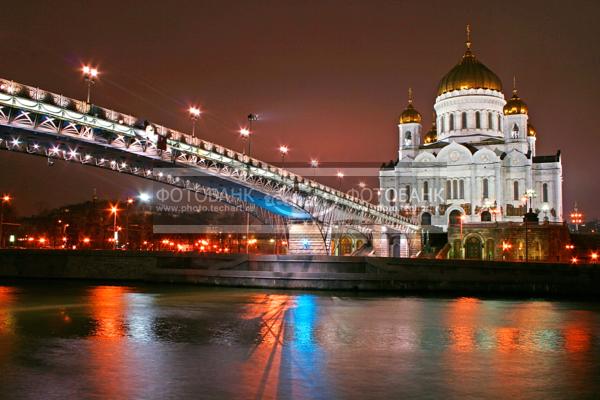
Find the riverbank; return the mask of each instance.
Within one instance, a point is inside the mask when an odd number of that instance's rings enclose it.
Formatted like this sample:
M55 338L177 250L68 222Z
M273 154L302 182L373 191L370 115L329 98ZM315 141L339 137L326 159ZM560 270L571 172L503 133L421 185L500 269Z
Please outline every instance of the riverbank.
M26 250L0 250L0 278L55 279L77 279L90 280L187 283L217 286L254 287L286 289L337 290L361 290L433 293L453 292L462 294L589 297L600 298L600 267L596 265L494 262L489 261L410 259L366 257L340 257L320 256L230 255L178 254L157 252Z

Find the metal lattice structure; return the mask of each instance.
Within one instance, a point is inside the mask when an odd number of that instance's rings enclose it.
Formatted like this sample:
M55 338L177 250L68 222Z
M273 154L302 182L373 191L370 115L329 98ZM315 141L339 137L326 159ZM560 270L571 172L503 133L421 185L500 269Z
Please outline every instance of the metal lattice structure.
M416 233L420 229L407 218L378 207L370 203L284 169L224 147L148 121L139 120L132 116L10 81L0 79L0 149L47 157L49 161L59 159L104 168L149 179L212 197L246 211L251 211L264 221L275 219L310 221L318 223L326 244L333 225L349 225L366 234L371 233L371 226L383 226L400 233Z

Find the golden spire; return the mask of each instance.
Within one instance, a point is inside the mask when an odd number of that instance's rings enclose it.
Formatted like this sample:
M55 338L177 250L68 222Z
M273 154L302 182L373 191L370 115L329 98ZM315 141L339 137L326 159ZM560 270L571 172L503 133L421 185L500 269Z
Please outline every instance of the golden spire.
M412 104L413 100L413 94L412 89L410 86L408 89L408 103L411 104Z
M516 80L516 75L513 75L513 94L516 95L517 95Z
M470 51L472 42L471 41L471 31L470 24L467 24L466 27L466 31L467 39L465 43L468 51L469 49Z

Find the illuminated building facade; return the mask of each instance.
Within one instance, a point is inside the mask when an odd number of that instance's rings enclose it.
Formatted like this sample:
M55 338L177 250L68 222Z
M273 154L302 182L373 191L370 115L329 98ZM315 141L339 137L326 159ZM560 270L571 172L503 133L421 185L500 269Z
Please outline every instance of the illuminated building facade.
M506 101L499 77L476 58L471 48L470 36L468 31L465 52L460 62L445 75L439 83L434 106L434 121L429 132L423 132L421 115L414 106L410 89L408 104L398 120L399 140L398 161L382 166L379 175L381 191L380 204L397 210L404 215L411 216L423 226L435 226L444 230L459 223L514 222L522 221L528 207L538 214L542 221L563 222L562 168L560 151L550 155L537 155L536 150L537 133L530 120L528 106L520 97L514 84L512 96Z

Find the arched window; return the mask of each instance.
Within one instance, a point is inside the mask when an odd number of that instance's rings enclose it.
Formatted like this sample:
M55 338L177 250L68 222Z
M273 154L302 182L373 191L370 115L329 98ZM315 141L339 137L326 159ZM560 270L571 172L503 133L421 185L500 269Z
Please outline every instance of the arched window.
M460 180L459 185L459 197L460 199L464 199L465 198L464 193L464 180Z
M513 186L513 199L516 201L520 200L519 193L519 183L518 181L514 181Z
M491 214L490 212L486 210L481 213L481 221L484 222L491 222Z
M452 199L452 182L451 180L447 180L446 183L446 198L447 200Z
M458 197L458 182L457 180L453 180L453 188L452 193L453 199L457 199Z
M545 182L542 186L542 200L544 203L548 202L548 184L546 183Z
M501 117L499 114L497 118L497 123L498 131L502 132L503 131L501 121Z
M391 207L394 207L396 203L396 193L394 189L393 188L389 188L386 192L386 199Z
M425 201L429 201L429 188L428 181L424 181L423 186L423 200Z
M449 130L452 131L454 130L454 115L452 114L450 114L449 119Z
M411 199L411 189L410 185L406 185L405 190L406 190L405 201L406 203L410 203Z
M483 199L485 199L489 198L489 192L488 183L488 179L486 178L484 178L482 182L482 195Z
M424 212L421 216L421 225L427 226L431 225L431 214L427 212Z
M488 129L492 130L493 128L493 124L492 113L490 113L492 112L488 113Z
M480 129L481 127L481 115L479 111L477 111L476 114L476 128Z
M460 225L460 224L462 213L458 210L453 210L449 215L449 225L455 225L453 226Z
M513 125L512 132L512 138L516 139L517 138L519 137L519 128L517 124L516 123Z
M462 114L462 124L461 128L464 129L468 128L467 127L467 114L468 113L464 112Z
M412 135L410 131L408 131L405 133L404 142L405 146L410 146L412 142Z

